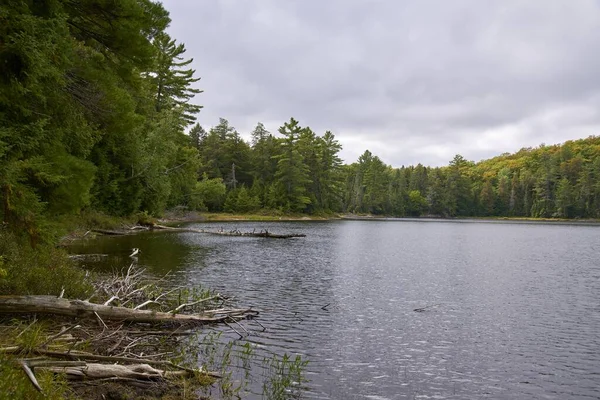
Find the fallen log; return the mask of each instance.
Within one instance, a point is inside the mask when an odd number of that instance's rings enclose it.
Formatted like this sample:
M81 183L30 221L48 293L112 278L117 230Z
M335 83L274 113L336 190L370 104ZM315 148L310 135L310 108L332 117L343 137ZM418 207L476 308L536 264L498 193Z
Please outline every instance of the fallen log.
M222 378L220 374L200 369L194 369L180 368L176 370L160 369L154 368L148 363L144 363L138 362L134 364L126 365L114 364L92 363L81 361L58 361L50 359L25 359L17 361L34 387L43 395L43 391L36 378L35 372L46 371L65 375L67 379L71 380L86 381L111 381L144 382L153 381L157 382L176 377L182 377L186 378L195 376L202 374L214 378Z
M52 372L65 374L68 379L81 380L91 380L111 378L143 380L160 380L171 377L180 376L190 376L194 373L184 370L173 371L156 369L148 364L121 365L117 364L87 363L83 365L71 366L62 366L58 365L54 366L49 365L38 367L34 367L34 371L43 370L47 370Z
M73 254L68 256L70 259L78 261L93 261L93 262L102 260L103 259L107 258L110 256L107 254Z
M173 231L182 232L186 232L201 233L225 236L248 237L257 237L279 239L295 238L306 237L306 234L275 234L271 233L266 229L262 230L259 232L254 231L250 232L244 232L237 230L226 231L222 230L217 231L211 230L188 228L182 228L170 227L162 225L154 225L152 229Z
M98 304L82 300L70 300L53 296L31 295L29 296L0 296L0 313L27 313L50 314L74 317L98 317L104 320L126 321L131 322L162 323L166 322L173 323L194 323L198 324L222 322L230 318L241 319L251 318L258 315L258 311L247 309L225 309L204 311L200 314L183 314L144 310Z
M270 238L277 239L297 238L302 237L306 237L306 234L274 234L267 231L269 230L262 230L259 232L242 232L237 230L227 231L207 231L203 230L202 233L206 233L210 234L226 236L254 237Z
M115 236L121 236L129 234L129 232L125 231L108 230L104 229L91 229L92 232L106 235Z
M169 361L163 360L155 360L139 358L112 356L106 356L77 351L69 351L65 352L40 349L34 349L29 352L33 355L70 360L75 360L66 365L71 366L75 365L80 366L87 364L82 360L95 361L102 361L109 362L114 364L118 363L123 364L145 364L171 368L186 372L190 374L199 372L215 378L221 378L222 375L213 371L208 371L202 368L198 369L187 368ZM58 361L50 360L23 360L29 367L48 366L54 362L53 366L60 365ZM0 348L0 353L9 354L18 354L23 350L20 348L14 349L4 348ZM79 364L73 364L73 362L79 362Z

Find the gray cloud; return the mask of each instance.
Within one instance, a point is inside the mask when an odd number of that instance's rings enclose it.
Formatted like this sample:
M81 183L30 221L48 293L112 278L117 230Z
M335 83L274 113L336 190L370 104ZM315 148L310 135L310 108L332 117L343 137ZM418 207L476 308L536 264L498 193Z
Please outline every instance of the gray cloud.
M543 2L455 0L372 1L362 0L211 0L197 1L167 0L164 4L173 19L170 31L177 40L185 43L201 81L199 85L205 92L197 97L197 102L204 105L199 121L205 128L217 124L219 116L226 118L242 133L249 133L259 120L273 132L291 116L320 133L331 129L344 147L342 156L351 163L367 148L393 166L414 164L445 165L457 152L474 161L524 147L553 143L600 133L600 2L593 0L551 0Z

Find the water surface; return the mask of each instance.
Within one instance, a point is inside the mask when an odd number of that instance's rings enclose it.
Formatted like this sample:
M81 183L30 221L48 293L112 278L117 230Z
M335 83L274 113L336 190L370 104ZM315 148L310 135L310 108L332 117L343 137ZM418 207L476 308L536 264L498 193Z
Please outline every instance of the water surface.
M105 238L75 248L76 252L112 253L115 265L135 246L143 250L138 261L159 275L173 270L175 280L194 286L201 285L235 297L239 305L247 305L262 310L260 320L266 331L254 323L247 326L251 334L247 340L264 352L301 354L309 359L307 398L338 399L492 398L599 399L600 391L600 227L563 224L438 221L333 221L325 222L250 222L193 224L197 228L256 230L267 228L273 233L307 233L307 238L283 240L226 237L192 233L159 233L120 238ZM413 310L428 307L420 313Z

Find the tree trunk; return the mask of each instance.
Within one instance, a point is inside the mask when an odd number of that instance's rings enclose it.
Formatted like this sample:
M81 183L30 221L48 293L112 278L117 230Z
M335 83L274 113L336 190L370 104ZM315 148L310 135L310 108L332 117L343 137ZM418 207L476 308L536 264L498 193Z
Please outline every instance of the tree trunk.
M33 296L0 296L0 313L28 313L51 314L75 317L98 317L102 319L124 321L158 323L164 322L187 323L214 323L224 321L229 318L243 319L258 315L258 311L247 309L225 309L206 311L198 315L192 315L153 311L103 305L81 300L72 300L50 296L31 295Z

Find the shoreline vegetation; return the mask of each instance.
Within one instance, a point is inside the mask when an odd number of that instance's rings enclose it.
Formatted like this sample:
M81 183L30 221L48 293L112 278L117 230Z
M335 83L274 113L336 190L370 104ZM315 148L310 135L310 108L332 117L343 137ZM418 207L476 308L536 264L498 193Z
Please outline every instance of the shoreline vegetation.
M258 213L209 213L193 211L183 211L179 210L167 210L161 217L153 218L145 214L124 218L117 218L99 213L93 213L81 219L79 223L72 225L69 233L61 237L59 241L59 245L67 245L71 241L88 237L90 233L105 235L116 235L133 234L143 231L153 230L158 231L165 228L179 228L192 223L241 222L273 222L325 221L348 220L381 221L465 221L496 222L500 221L515 222L565 223L600 224L600 218L572 218L512 217L494 217L490 216L472 217L449 217L430 215L414 217L399 217L392 215L382 215L349 213L313 215L272 213L268 210ZM211 233L211 230L195 230L199 233Z
M250 307L236 308L228 297L200 288L170 287L168 276L160 278L147 274L143 268L137 266L137 258L132 253L130 265L109 275L97 275L92 271L85 272L77 265L77 255L69 255L64 249L68 241L93 239L95 231L106 234L136 234L155 226L145 217L117 218L92 212L79 220L71 219L62 226L70 226L71 233L63 237L62 246L41 248L31 252L27 247L16 247L22 254L14 254L21 262L49 251L53 256L48 260L38 260L36 267L28 276L17 276L11 267L0 281L0 360L0 399L26 398L31 399L98 399L115 398L169 399L226 398L236 398L246 390L249 380L247 365L254 355L251 347L246 346L242 353L232 351L232 342L225 344L219 341L219 335L203 328L219 325L227 326L242 339L249 334L244 324L260 324L258 311ZM265 398L282 399L300 390L296 383L304 381L303 372L307 362L298 357L294 359L286 356L261 360L268 372L263 385ZM156 230L185 230L156 224ZM93 224L100 222L104 229L95 229ZM54 285L48 285L48 280L54 280ZM35 279L35 287L28 286ZM11 260L12 255L0 261Z
M425 215L413 217L408 216L400 217L392 215L359 214L349 213L344 213L324 215L312 215L292 214L276 215L265 213L234 214L230 213L196 213L198 212L184 213L173 211L167 213L163 217L156 220L167 225L181 223L204 222L235 222L239 221L274 222L315 221L348 220L433 220L456 221L464 220L483 221L518 221L541 222L563 222L600 224L600 218L564 218L554 217L550 218L538 217L496 216L451 217L431 215Z
M59 245L65 246L74 240L78 240L89 236L90 234L115 235L133 234L143 231L153 230L158 232L162 228L179 228L192 223L243 222L273 222L325 221L348 220L381 221L471 221L510 222L571 223L595 225L600 223L600 218L572 218L512 217L494 217L490 216L474 217L449 217L430 215L414 217L399 217L392 215L382 215L349 213L313 215L273 213L268 210L257 213L210 213L177 210L168 210L160 217L154 218L144 214L123 218L114 217L98 213L87 215L78 222L68 221L71 227L69 233L61 237L58 241ZM211 230L197 230L198 233L211 233Z

